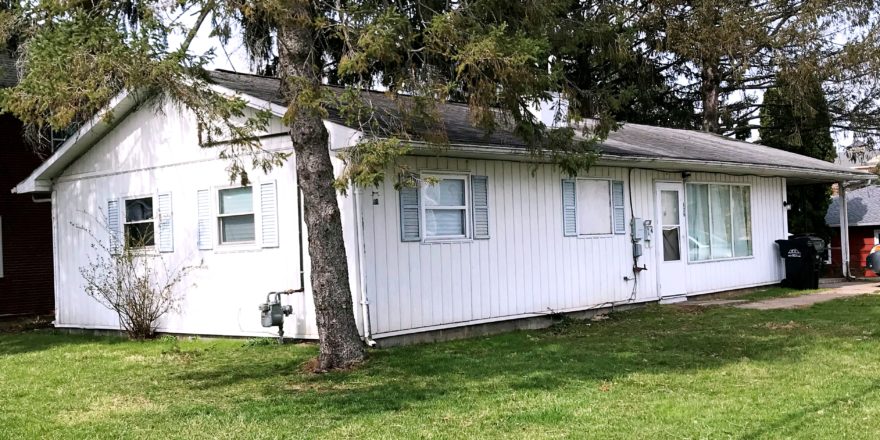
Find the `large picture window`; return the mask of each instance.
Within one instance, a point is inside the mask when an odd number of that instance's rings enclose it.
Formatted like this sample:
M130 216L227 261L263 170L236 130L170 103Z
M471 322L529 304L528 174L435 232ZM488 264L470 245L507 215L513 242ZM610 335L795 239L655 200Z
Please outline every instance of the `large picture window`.
M699 261L752 256L751 216L750 203L750 187L741 185L688 183L687 187L688 251L689 261Z
M444 239L465 238L469 237L468 218L468 176L436 175L438 176L427 176L438 180L433 184L424 184L422 192L424 210L423 212L425 237L429 239Z

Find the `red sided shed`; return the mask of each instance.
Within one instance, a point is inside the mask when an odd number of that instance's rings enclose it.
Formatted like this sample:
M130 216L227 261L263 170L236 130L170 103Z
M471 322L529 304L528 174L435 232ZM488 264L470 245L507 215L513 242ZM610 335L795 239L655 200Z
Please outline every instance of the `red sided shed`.
M45 314L51 313L54 308L54 295L51 203L35 203L32 195L12 194L11 189L41 164L41 160L23 140L22 123L8 114L0 115L0 319L10 316ZM16 81L14 61L6 52L0 52L0 87L11 87Z
M866 187L847 191L847 210L849 227L850 271L853 276L862 277L873 277L878 275L865 268L865 261L871 250L875 245L880 244L880 186L871 185ZM835 276L841 273L840 204L839 196L834 196L826 217L827 224L832 228L831 253L831 261L829 265L829 273Z

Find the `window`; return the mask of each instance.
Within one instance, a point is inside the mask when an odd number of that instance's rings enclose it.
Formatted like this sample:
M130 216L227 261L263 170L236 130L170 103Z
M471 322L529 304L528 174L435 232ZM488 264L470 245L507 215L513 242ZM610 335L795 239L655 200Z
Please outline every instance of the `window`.
M465 238L469 237L468 188L468 176L437 175L433 176L422 176L426 179L438 179L434 184L424 184L422 189L424 230L426 239L444 239Z
M689 261L697 261L752 256L750 197L750 187L741 185L713 184L687 184L688 250Z
M680 237L680 231L681 227L680 220L680 213L679 190L662 190L660 199L662 216L661 219L663 255L664 261L677 261L681 260Z
M489 176L436 174L422 174L419 185L402 185L399 189L400 236L402 242L423 242L490 238Z
M125 247L134 248L149 247L155 245L155 226L153 204L153 197L145 197L139 198L128 199L124 201L125 212L124 227Z
M563 235L572 237L581 236L602 236L614 234L626 234L626 217L624 189L624 182L616 180L594 179L562 179L562 212Z
M582 179L577 181L578 235L605 235L612 234L610 181L603 180Z
M240 187L218 190L218 197L219 202L218 217L219 238L221 244L236 243L246 243L255 241L255 222L253 198L253 191L251 187Z

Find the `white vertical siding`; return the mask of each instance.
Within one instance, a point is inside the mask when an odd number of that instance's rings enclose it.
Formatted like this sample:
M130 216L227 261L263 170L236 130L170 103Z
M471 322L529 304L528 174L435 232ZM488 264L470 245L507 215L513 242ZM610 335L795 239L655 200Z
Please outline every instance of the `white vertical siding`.
M633 294L632 270L631 243L629 234L630 204L629 169L597 166L583 175L624 181L627 234L586 238L563 236L561 181L564 176L553 166L506 161L419 157L410 159L412 168L426 171L449 170L488 176L490 239L437 243L400 242L398 195L391 180L365 193L364 205L366 292L371 304L371 325L376 335L447 325L587 308L615 302L627 302ZM688 293L693 294L777 282L783 277L773 241L783 236L782 179L694 173L689 180L746 183L752 187L753 258L688 265ZM632 206L637 217L654 220L654 183L659 180L681 180L681 175L634 169L631 173ZM649 269L640 273L634 301L657 299L656 246L650 245L638 262Z
M583 175L624 181L627 234L587 238L563 236L561 174L555 167L510 161L420 157L408 159L413 169L458 171L487 176L490 239L441 243L401 242L398 198L392 178L377 187L358 190L362 230L357 231L358 218L353 197L340 197L352 292L359 326L363 329L358 292L366 291L372 330L378 336L433 327L588 308L616 302L657 299L656 244L645 248L639 263L649 270L641 272L634 292L632 264L629 224L631 206L639 218L654 220L654 182L661 180L681 181L681 174L635 169L596 167ZM277 181L278 248L262 248L260 242L247 249L198 249L198 191L228 184L225 162L216 158L216 151L198 148L194 120L170 106L159 113L146 106L124 120L57 180L54 190L57 324L64 327L117 328L116 317L84 294L79 269L88 262L88 237L70 223L87 224L109 200L131 195L173 193L173 252L166 254L172 263L204 263L205 267L192 276L179 314L172 314L161 323L163 331L226 335L265 335L256 308L268 291L299 287L299 251L296 200L297 185L293 162L267 176L252 175L256 183ZM694 173L689 180L747 183L751 186L754 257L746 259L688 265L687 289L692 294L777 282L784 274L773 241L785 236L784 179ZM296 314L287 321L287 334L300 337L317 336L308 270L310 261L305 251L306 292L289 298ZM340 145L349 142L353 135L343 130L331 131L331 144ZM267 149L290 148L288 139L278 136L264 141ZM215 229L217 220L211 215L202 222ZM357 246L356 232L362 232L363 248ZM355 268L363 270L363 286ZM276 122L273 131L284 129Z
M267 292L300 287L300 264L299 231L303 231L306 246L305 225L298 222L296 173L293 160L267 175L257 171L250 173L254 184L254 202L260 204L260 183L274 183L277 209L270 213L277 222L266 222L266 228L277 226L277 232L266 248L260 240L260 224L267 211L256 206L257 242L243 246L222 246L216 244L215 188L229 185L228 162L217 158L217 150L198 147L195 119L170 105L158 111L147 105L129 116L65 171L55 184L53 196L56 272L56 326L118 329L118 317L85 294L79 268L88 264L90 237L70 223L101 231L98 220L107 209L107 201L133 195L172 193L173 252L161 254L170 266L203 264L203 268L194 271L180 286L183 294L179 312L171 313L161 320L160 331L199 334L249 336L267 336L276 334L277 329L262 328L257 305L265 301ZM294 308L294 314L286 319L285 332L290 337L318 338L310 283L308 252L304 250L305 292L283 297ZM340 197L349 267L356 268L355 211L352 197ZM287 137L274 137L264 141L263 147L271 150L291 148ZM199 250L199 222L211 232L206 237L212 244ZM199 218L199 190L206 190L207 217ZM353 293L359 291L359 279L353 275L350 279ZM346 141L345 132L331 131L339 143ZM361 325L359 303L355 301L356 321ZM272 131L284 131L279 121L274 121Z
M196 270L179 285L182 294L181 313L170 313L163 321L160 330L170 332L225 335L266 335L276 330L261 328L257 305L265 300L266 292L299 287L299 256L296 229L296 203L286 203L279 207L279 220L287 223L290 233L280 235L279 248L261 248L260 243L244 246L215 246L210 250L198 250L198 212L197 191L211 184L221 186L228 184L224 163L220 161L200 164L56 183L59 204L58 209L60 287L57 325L65 327L118 328L116 316L84 294L79 268L88 262L90 238L70 223L84 225L99 232L100 201L134 194L143 195L173 186L174 235L174 251L160 254L171 267L203 264L204 268ZM314 315L310 292L289 296L297 314L289 319L286 330L292 336L315 337ZM294 202L296 188L293 175L287 167L277 173L279 198ZM211 217L209 224L216 228L216 217Z

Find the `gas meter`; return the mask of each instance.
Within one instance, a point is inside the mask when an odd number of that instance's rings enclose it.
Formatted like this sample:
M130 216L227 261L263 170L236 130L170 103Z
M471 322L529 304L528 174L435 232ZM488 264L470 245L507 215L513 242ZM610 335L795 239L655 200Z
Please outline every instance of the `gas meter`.
M654 232L652 220L644 220L643 224L644 232L644 239L645 243L649 248Z
M292 314L293 310L291 305L282 305L281 300L281 295L290 293L285 291L283 292L270 292L267 296L266 302L258 306L261 313L262 326L267 328L275 326L279 327L279 341L283 341L283 330L284 318Z

